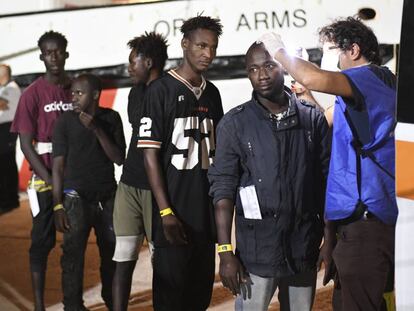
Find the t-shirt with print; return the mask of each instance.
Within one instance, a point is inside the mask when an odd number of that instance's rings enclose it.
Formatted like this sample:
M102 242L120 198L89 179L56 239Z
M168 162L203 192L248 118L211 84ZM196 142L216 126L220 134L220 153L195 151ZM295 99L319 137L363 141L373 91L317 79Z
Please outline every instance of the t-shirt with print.
M215 132L216 126L223 115L223 110L219 90L210 82L204 80L200 88L192 88L190 84L172 70L167 75L153 82L147 90L144 101L144 109L140 124L139 133L138 148L159 148L161 165L164 173L169 198L175 214L183 223L190 242L202 243L215 241L214 215L212 201L208 194L209 184L207 177L207 170L213 160L215 149ZM168 245L163 232L158 206L154 203L153 226L154 242L156 246L163 246Z
M113 191L117 185L114 176L114 164L105 153L98 139L93 131L85 127L79 119L79 114L71 111L60 116L56 122L53 138L53 157L61 156L65 156L64 181L64 189L69 189L78 191L79 193L96 192L104 193ZM121 119L118 113L111 109L105 108L99 108L94 116L94 120L97 124L111 140L122 152L122 158L125 154L125 141Z
M43 76L37 79L25 90L20 98L15 117L11 129L12 132L27 134L33 134L35 142L51 142L55 122L60 115L65 111L72 110L70 85L65 86L65 88L49 83ZM51 171L51 153L47 153L40 155L46 167Z

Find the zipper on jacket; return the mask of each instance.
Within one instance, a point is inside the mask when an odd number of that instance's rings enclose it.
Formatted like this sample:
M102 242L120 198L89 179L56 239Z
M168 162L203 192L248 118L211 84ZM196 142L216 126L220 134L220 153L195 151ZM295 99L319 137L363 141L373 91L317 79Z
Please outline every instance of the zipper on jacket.
M254 184L256 185L256 182L260 183L262 182L262 178L260 177L260 172L257 167L256 164L254 157L255 157L252 145L250 141L249 142L248 140L247 145L251 159L251 164L252 166L250 171L249 169L249 173L251 177ZM259 190L257 187L256 189L257 193ZM258 175L259 173L259 176L256 175Z

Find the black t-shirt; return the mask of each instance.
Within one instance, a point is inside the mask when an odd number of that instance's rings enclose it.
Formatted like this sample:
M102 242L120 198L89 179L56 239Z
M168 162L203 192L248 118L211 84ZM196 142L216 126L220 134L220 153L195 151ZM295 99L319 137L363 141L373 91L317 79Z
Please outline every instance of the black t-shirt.
M88 129L83 126L79 119L79 115L72 110L61 115L58 119L55 126L53 136L53 157L65 156L64 179L64 189L72 189L81 193L90 191L103 193L116 189L116 182L114 176L114 164L106 155L97 138L93 131ZM125 140L123 130L122 122L119 114L111 109L103 108L99 108L94 117L95 121L121 150L125 153Z
M129 147L126 159L123 168L123 172L120 180L125 184L136 188L150 190L150 187L144 165L142 149L137 148L139 125L140 115L142 114L143 102L146 87L145 83L131 88L128 98L128 117L132 127L132 133Z
M166 181L169 198L176 216L182 221L190 241L199 243L215 241L215 234L214 217L212 201L208 194L209 184L207 177L207 170L213 159L215 150L215 132L216 126L223 115L222 103L218 89L211 83L207 81L204 90L198 100L195 94L185 84L169 74L150 84L145 96L144 105L144 111L140 123L138 148L160 148L160 159ZM164 237L158 207L154 204L153 228L155 245L161 246L167 243Z

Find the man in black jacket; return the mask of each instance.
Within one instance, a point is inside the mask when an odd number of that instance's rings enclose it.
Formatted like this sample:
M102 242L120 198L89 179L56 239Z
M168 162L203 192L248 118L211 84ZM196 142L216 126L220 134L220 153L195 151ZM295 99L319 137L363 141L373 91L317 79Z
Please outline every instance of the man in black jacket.
M278 287L281 310L311 310L316 284L316 263L323 231L323 200L329 159L328 142L328 126L322 113L306 102L299 100L284 87L283 67L271 57L262 44L255 43L249 49L246 56L246 68L254 90L252 100L228 112L218 125L217 144L215 160L209 170L210 192L214 199L220 258L220 274L224 286L229 288L234 295L239 294L236 300L236 310L267 310L274 292ZM234 255L231 243L231 230L234 207L236 215L236 232L237 248Z

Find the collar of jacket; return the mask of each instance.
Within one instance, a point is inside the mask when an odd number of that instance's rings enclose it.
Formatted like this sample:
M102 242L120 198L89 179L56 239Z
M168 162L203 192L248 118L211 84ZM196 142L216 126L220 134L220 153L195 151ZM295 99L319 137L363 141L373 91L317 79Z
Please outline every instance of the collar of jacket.
M271 121L277 123L277 129L280 130L290 128L295 126L298 124L297 107L297 100L296 96L285 86L285 94L289 99L289 111L287 115L283 118L281 120L277 121L274 115L260 103L257 99L255 91L253 90L251 104L252 102L252 107L255 112L259 118Z

